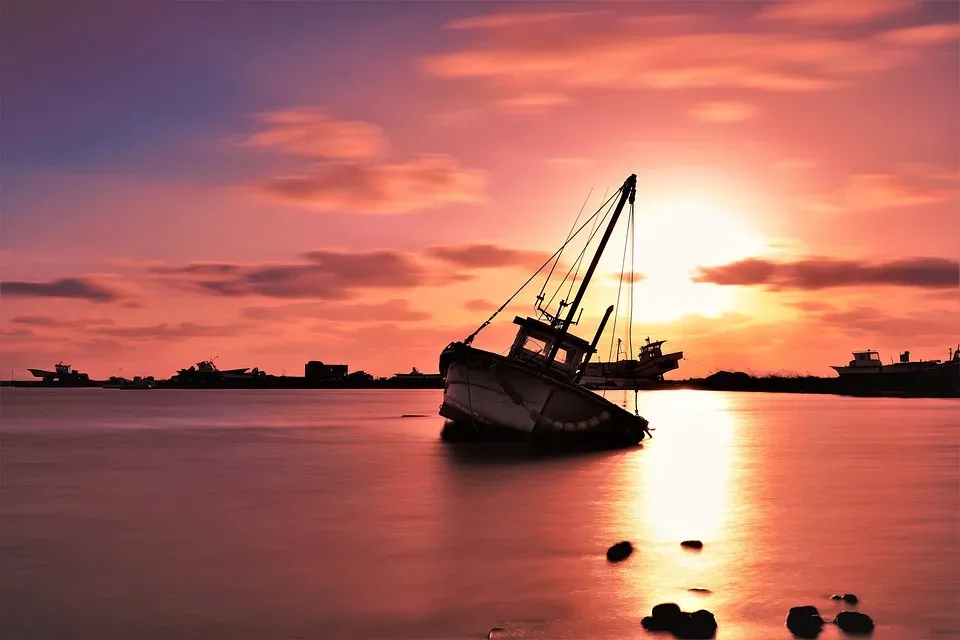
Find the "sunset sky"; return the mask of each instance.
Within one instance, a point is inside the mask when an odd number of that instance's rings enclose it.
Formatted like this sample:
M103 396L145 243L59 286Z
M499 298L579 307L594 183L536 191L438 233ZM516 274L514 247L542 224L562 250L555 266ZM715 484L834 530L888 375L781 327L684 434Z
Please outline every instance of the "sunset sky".
M960 339L960 3L948 1L808 0L793 2L595 2L7 2L0 20L2 183L0 230L0 373L27 379L27 367L46 368L61 360L96 377L170 374L213 355L221 368L252 367L298 376L311 358L386 375L416 367L432 373L443 346L470 333L561 245L587 196L589 214L632 173L637 173L634 336L666 340L688 358L672 378L704 375L717 368L828 375L856 349L877 348L885 361L908 348L915 358L944 358ZM622 225L603 260L576 333L590 339L605 307L615 301L626 227ZM512 341L514 315L531 313L540 278L475 343L499 352Z

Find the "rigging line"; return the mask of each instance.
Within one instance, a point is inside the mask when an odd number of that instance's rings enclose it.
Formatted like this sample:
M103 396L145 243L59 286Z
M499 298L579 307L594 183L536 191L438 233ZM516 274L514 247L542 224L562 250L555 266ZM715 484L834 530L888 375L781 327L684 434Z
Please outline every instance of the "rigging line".
M566 241L569 241L574 230L593 191L593 187L591 187L586 198L579 211L577 216L570 229L567 236ZM561 252L557 254L556 259L550 270L538 296L539 297L543 295L549 281L553 274L556 267L559 263L562 252L562 247Z
M619 195L623 188L622 186L612 195L608 201L604 202L601 206L561 247L549 257L533 275L513 294L484 322L472 333L464 339L464 343L469 345L480 331L490 324L493 320L519 294L563 249L575 237L598 215L605 205L611 202Z
M618 292L614 315L614 320L608 356L608 362L611 362L613 350L613 342L616 337L616 327L619 314L619 306L623 280L623 276L627 251L627 241L629 238L629 234L625 234L624 250L621 265L618 287Z
M628 233L630 250L630 258L631 266L629 284L629 320L628 343L630 358L631 360L634 356L632 337L634 329L633 320L634 302L635 274L635 214L633 202L631 203L627 229Z
M590 241L596 233L595 229L600 226L595 223L595 227L591 231L590 238L581 253L576 262L576 270L572 279L571 279L567 294L565 299L569 299L571 295L574 284L579 273L579 269L582 265L585 254ZM611 201L610 210L614 206ZM610 189L606 188L605 194ZM605 214L604 219L607 218Z
M551 305L576 266L578 272L584 256L588 249L590 244L603 225L597 223L602 223L612 211L614 204L612 198L606 202L610 203L602 218L594 218L590 234L585 244L578 257L567 272L548 302L547 307ZM569 299L576 276L571 281L567 297Z

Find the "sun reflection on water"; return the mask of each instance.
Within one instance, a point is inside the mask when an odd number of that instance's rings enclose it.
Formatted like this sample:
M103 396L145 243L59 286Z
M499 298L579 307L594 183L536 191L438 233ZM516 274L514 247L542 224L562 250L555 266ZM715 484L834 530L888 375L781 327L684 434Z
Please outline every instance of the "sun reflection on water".
M644 457L639 473L644 477L643 498L633 503L634 516L647 524L651 541L676 543L688 539L699 539L705 542L717 542L723 537L733 484L730 480L734 456L733 442L738 424L729 408L729 399L719 394L678 391L676 399L666 394L658 396L651 394L641 399L641 405L652 424L657 425L655 454Z
M723 588L740 569L737 564L743 559L738 538L743 520L748 517L738 462L739 450L737 445L742 415L728 395L689 390L680 390L669 393L640 394L639 411L657 429L643 450L623 459L616 480L618 487L610 520L617 531L631 536L638 549L637 570L618 572L619 587L637 610L636 615L648 615L650 607L660 602L675 602L687 611L706 607L717 614L731 604ZM689 539L701 540L704 544L703 552L683 550L679 543ZM706 588L714 592L710 595L690 592L690 588ZM633 399L628 397L627 407L632 409Z

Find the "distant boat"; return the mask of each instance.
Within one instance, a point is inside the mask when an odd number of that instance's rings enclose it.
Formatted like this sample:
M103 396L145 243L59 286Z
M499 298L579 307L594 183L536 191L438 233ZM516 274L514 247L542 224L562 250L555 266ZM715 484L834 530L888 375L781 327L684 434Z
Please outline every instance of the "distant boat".
M622 341L618 339L617 352L617 360L613 362L591 362L585 366L581 384L591 389L631 389L663 381L665 373L679 368L679 360L683 358L683 352L662 353L662 346L667 340L653 341L648 336L636 359L620 359Z
M130 390L145 390L152 389L156 387L155 379L151 376L144 378L140 376L136 376L131 380L121 377L111 376L107 382L101 385L102 388L107 389Z
M831 366L837 372L844 389L851 393L901 393L907 395L960 396L960 344L956 351L951 350L947 361L933 360L911 361L909 350L901 353L899 362L887 364L883 364L877 351L869 350L853 352L853 359L845 366Z
M583 387L579 382L614 307L608 307L592 343L568 333L594 272L625 204L634 204L637 176L632 174L608 202L619 199L595 254L572 303L561 302L561 307L570 306L565 319L543 312L549 323L530 317L513 319L520 328L506 356L472 347L473 338L493 317L463 341L449 344L440 355L440 372L445 378L443 400L439 413L458 427L447 431L462 439L501 440L529 440L543 445L568 444L585 448L631 446L640 442L648 432L648 421Z
M55 365L55 370L51 371L40 369L27 369L34 377L41 378L44 384L51 384L65 386L88 386L94 384L90 379L88 374L80 372L71 369L70 365L60 362Z
M900 359L898 363L883 364L878 351L872 350L852 352L853 358L846 366L831 366L840 376L886 374L909 374L935 368L942 364L940 360L910 361L910 351L905 351L900 354Z

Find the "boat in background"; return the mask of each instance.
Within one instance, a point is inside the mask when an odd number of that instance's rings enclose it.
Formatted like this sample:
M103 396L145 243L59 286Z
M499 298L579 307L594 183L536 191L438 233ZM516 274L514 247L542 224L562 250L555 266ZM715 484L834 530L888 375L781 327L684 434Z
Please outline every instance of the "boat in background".
M520 327L506 356L472 347L473 339L510 301L506 303L465 340L449 344L440 354L439 369L445 380L443 399L439 413L450 421L443 431L447 440L524 440L546 446L571 446L577 448L611 448L637 445L648 433L648 422L586 388L579 383L614 308L608 306L592 343L569 332L605 247L627 202L633 207L636 189L636 175L631 175L601 209L618 197L617 204L594 256L572 303L561 302L556 316L539 309L550 322L516 316L513 322ZM570 308L564 319L559 318L566 305ZM563 247L554 254L558 260Z
M898 363L883 364L877 350L868 350L852 352L854 358L845 366L830 366L841 376L881 374L909 374L935 368L941 364L941 360L910 361L910 351L901 352Z
M116 376L111 376L107 382L101 385L102 388L107 389L130 390L148 390L156 387L156 382L153 376L142 377L136 375L132 380Z
M679 361L684 357L681 351L663 354L662 347L666 340L652 341L648 336L639 351L636 359L620 359L622 340L618 339L617 346L617 360L613 362L591 362L586 365L581 382L587 388L599 390L633 389L653 385L664 380L664 374L679 368Z
M51 371L40 369L27 369L33 376L41 379L41 385L70 386L96 386L96 382L92 381L87 373L83 373L69 367L71 366L60 362L55 365L55 370Z
M960 344L956 351L951 348L947 361L933 360L910 361L910 351L905 351L900 354L900 362L883 364L877 351L869 350L853 352L854 358L845 366L831 366L837 373L842 392L857 395L888 395L957 397L960 393Z

